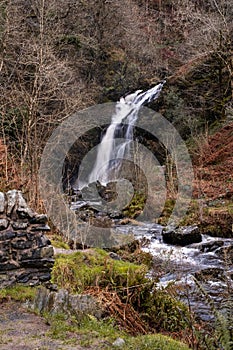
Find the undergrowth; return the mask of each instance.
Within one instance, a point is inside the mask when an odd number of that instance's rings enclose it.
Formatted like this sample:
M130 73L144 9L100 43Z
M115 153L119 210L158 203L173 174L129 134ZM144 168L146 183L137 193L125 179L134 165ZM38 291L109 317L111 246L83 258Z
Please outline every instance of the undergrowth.
M88 249L88 250L76 252L68 255L64 254L59 254L56 258L55 264L52 273L52 282L58 285L59 288L64 288L68 290L72 293L78 293L88 291L97 297L102 295L102 300L105 304L104 306L108 305L108 298L113 298L110 303L119 303L110 309L117 315L124 313L124 309L129 305L140 315L141 320L149 325L149 328L176 332L187 327L186 319L188 315L187 307L172 296L165 290L156 290L156 283L145 277L148 271L148 267L142 264L138 265L130 262L119 260L113 260L108 253L100 249Z
M147 349L152 350L189 350L188 346L167 336L159 334L142 335L135 337L130 336L123 331L119 330L116 325L114 320L110 318L106 320L98 320L92 316L88 316L79 323L73 319L68 319L62 314L52 316L50 315L45 315L47 321L50 325L50 330L48 335L55 339L60 339L64 341L64 344L76 344L78 338L78 344L85 347L95 346L97 350L100 346L102 350L108 350L113 349L113 344L116 339L120 338L124 340L125 344L121 346L121 349L126 350L143 350Z

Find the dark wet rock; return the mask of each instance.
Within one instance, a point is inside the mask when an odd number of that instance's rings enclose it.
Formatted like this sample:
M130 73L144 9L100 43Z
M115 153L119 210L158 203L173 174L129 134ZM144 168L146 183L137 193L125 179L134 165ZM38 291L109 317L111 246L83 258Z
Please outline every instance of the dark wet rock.
M19 263L13 260L8 260L8 261L1 263L0 264L0 271L5 271L19 268L20 267Z
M51 244L51 242L45 235L41 234L37 236L37 244L39 248L47 246L50 246Z
M110 255L108 256L114 260L121 260L121 257L117 254L114 252L110 252L109 254Z
M230 262L231 263L233 263L233 244L231 244L226 246L220 247L220 248L216 250L216 254L222 259L226 262L226 264Z
M28 227L29 223L27 222L23 222L17 221L19 222L13 222L12 225L13 229L18 230L22 229L26 229Z
M47 224L48 220L48 219L47 215L43 214L36 214L35 216L29 219L29 223L32 224Z
M23 260L20 264L20 266L26 268L30 267L39 268L47 268L52 267L54 263L54 259L52 258L43 258L41 259L27 259Z
M200 251L203 252L213 252L217 250L218 248L223 246L225 242L218 240L215 241L207 242L200 245Z
M5 218L6 219L0 219L0 229L1 231L6 229L7 228L9 224L9 220Z
M159 241L162 237L162 234L164 227L159 225L155 225L149 229L147 233L150 234L152 239L159 239Z
M163 229L162 234L163 241L168 244L184 246L186 246L193 243L198 243L202 241L202 237L200 233L199 228L196 226L183 226L185 227L173 228L167 228Z
M4 252L0 250L0 263L4 262L8 260L7 254Z
M43 231L48 231L47 220L47 216L42 214L38 214L32 211L28 206L20 191L14 190L6 192L6 195L0 195L0 207L4 208L0 218L0 288L9 286L17 282L24 283L31 285L37 285L43 282L49 281L51 276L51 269L54 263L54 255L53 248L50 241L43 233Z
M211 268L209 268L203 269L195 273L194 275L196 279L203 282L210 281L223 281L226 279L225 274L223 269L215 267Z
M19 239L15 240L11 242L11 247L14 249L19 250L23 250L27 249L32 248L33 244L33 242L31 241Z
M14 230L9 229L7 230L1 231L0 234L0 241L4 241L9 240L15 237L16 236L16 232L12 231Z

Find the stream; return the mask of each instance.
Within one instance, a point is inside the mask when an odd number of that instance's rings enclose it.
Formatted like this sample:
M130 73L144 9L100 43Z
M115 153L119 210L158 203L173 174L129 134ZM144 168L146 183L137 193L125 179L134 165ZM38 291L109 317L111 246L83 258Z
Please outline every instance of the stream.
M71 209L75 211L77 216L83 219L82 214L88 214L90 210L97 218L102 213L104 218L111 221L111 230L113 234L120 234L125 236L133 234L133 238L142 242L142 247L143 251L151 253L154 261L153 267L147 277L156 279L158 288L165 288L169 285L173 284L178 292L179 298L190 307L198 320L209 322L216 320L216 313L212 310L233 316L233 238L227 238L215 237L200 234L198 227L191 226L181 229L186 231L195 227L199 235L198 243L194 243L188 244L188 240L184 245L172 244L164 243L164 233L165 227L151 222L140 222L140 224L120 224L121 220L116 218L111 218L111 214L102 212L103 206L97 202L95 195L88 202L80 199L80 196L72 202ZM94 186L89 185L88 190Z
M155 270L150 272L149 277L153 278L153 274L157 275L159 273L160 277L157 286L161 288L166 287L169 283L173 283L179 287L181 300L188 304L200 320L209 322L214 320L213 312L207 302L207 298L204 294L206 292L213 302L217 311L221 310L222 314L232 309L233 291L233 266L232 262L225 259L225 252L232 252L233 248L233 239L220 238L203 235L201 243L195 243L185 246L185 247L167 244L163 242L162 234L163 226L156 224L146 223L141 226L136 226L132 225L122 226L118 225L116 229L124 233L128 233L133 232L136 239L147 241L146 247L142 248L145 252L149 252L153 255L155 262ZM201 287L197 287L198 282Z

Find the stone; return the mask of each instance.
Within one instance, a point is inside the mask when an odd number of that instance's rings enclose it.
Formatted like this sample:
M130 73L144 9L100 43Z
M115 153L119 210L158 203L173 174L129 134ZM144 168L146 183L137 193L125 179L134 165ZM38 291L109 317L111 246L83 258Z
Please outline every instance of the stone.
M1 231L7 229L8 225L9 225L9 221L6 219L0 219L0 229Z
M41 257L44 258L53 257L54 255L54 249L52 245L44 247L40 250L42 250L41 253Z
M19 268L19 264L15 261L13 260L9 260L3 263L0 263L0 271L6 271L8 270L15 269Z
M37 243L38 247L43 247L49 245L51 245L51 241L44 235L42 234L38 236L37 237Z
M8 259L7 255L2 251L0 249L0 263L7 261Z
M220 247L224 245L224 242L219 240L214 241L208 242L201 244L200 250L203 252L213 252L219 248Z
M113 252L110 252L109 255L109 257L113 259L114 260L121 260L121 257L117 254Z
M54 252L49 239L45 237L42 231L48 231L47 220L47 215L34 213L28 206L22 195L21 191L13 190L4 195L0 191L0 208L2 211L0 218L0 289L16 283L25 283L31 286L49 282L51 275L51 269L54 263Z
M25 240L19 239L20 240L16 240L11 243L12 248L16 249L23 250L27 249L32 248L32 241Z
M16 233L14 231L10 230L8 230L0 232L0 241L4 241L9 240L15 237L16 237Z
M17 193L18 196L17 201L17 213L18 213L20 218L32 218L36 215L35 214L28 206L25 200L22 195L22 193L23 192L19 191Z
M28 222L12 222L12 225L13 229L17 230L22 229L27 229L28 225L29 225Z
M35 217L29 219L29 223L32 224L47 224L48 220L48 219L47 215L43 214L36 214L36 216L33 216Z
M52 246L47 246L43 247L39 249L37 250L39 250L39 254L41 255L38 255L42 258L48 258L53 257L54 254L54 250Z
M33 227L32 225L31 231L50 231L50 227L47 225L42 225L44 226L38 225L34 225Z
M45 273L43 273L39 275L39 280L42 282L50 281L51 277L51 273L49 272Z
M4 193L2 192L0 192L0 213L4 213L6 204L5 197Z
M117 338L113 343L112 345L115 347L122 347L126 344L125 343L124 339L120 338Z
M25 273L18 276L17 277L17 282L20 283L28 283L31 277L31 274L28 272Z
M29 269L20 268L22 269L15 270L15 282L20 283L24 283L31 286L34 285L34 286L39 284L42 282L47 282L50 280L51 276L50 272L46 269L28 268Z
M202 241L202 237L199 228L196 226L183 226L185 227L173 228L165 228L162 232L162 236L164 243L175 245L186 246L193 243L198 243Z
M69 294L68 290L62 289L55 291L51 291L43 287L38 289L36 297L33 303L32 307L40 312L48 312L52 314L57 314L64 313L70 316L74 316L77 320L81 320L86 315L92 315L99 319L103 315L103 311L98 302L91 295L79 294L75 295Z
M18 191L16 190L11 190L6 193L7 201L7 206L6 213L9 217L10 216L16 204Z
M28 268L32 267L37 268L45 268L43 267L51 268L54 264L54 259L50 258L34 259L30 258L32 259L26 259L21 261L20 265L22 266L20 267Z

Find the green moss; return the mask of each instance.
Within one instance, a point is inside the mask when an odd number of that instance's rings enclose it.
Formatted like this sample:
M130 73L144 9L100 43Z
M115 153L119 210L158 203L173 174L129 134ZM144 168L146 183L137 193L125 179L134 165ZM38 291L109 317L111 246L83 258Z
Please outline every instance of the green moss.
M199 224L200 220L200 204L198 200L192 200L186 213L186 214L180 222L179 224L182 226L192 225L195 224ZM205 208L202 209L205 210Z
M10 287L5 288L0 290L0 301L6 299L12 299L16 301L24 302L27 300L33 300L35 296L36 292L36 288L34 287L26 286L18 284Z
M79 324L74 320L69 320L63 315L52 316L48 315L47 320L51 327L49 333L50 336L55 339L60 339L64 341L64 344L74 344L78 342L79 345L87 347L90 346L96 346L94 347L109 350L113 348L113 342L119 337L125 340L125 345L121 347L124 350L142 350L146 349L153 350L188 350L188 346L169 337L159 334L155 334L133 337L118 329L114 324L114 320L110 319L104 320L98 320L93 317L87 317Z
M65 242L64 243L64 238L62 236L56 235L54 235L50 237L51 243L53 246L53 247L57 248L68 249L66 250L70 249L69 245Z
M136 217L142 212L145 205L146 199L146 195L142 193L138 192L136 192L133 197L130 203L127 207L126 206L122 212L123 212L124 216L131 218L135 218Z
M52 282L57 284L59 288L64 288L73 293L82 292L86 289L92 286L96 286L103 288L108 286L109 290L116 290L123 303L128 296L127 292L130 288L130 303L135 309L140 312L145 321L156 330L179 331L187 326L186 320L188 316L188 311L186 306L171 296L167 290L155 290L154 283L146 278L148 267L144 265L138 265L130 262L119 260L114 260L109 257L108 253L100 249L91 249L83 251L77 252L69 255L63 254L57 255L52 274Z
M59 254L56 258L52 273L52 282L57 284L60 288L64 288L72 292L81 292L86 288L90 286L95 286L97 285L103 287L110 286L116 289L124 287L128 287L144 283L147 281L145 275L148 269L144 264L140 266L132 263L118 260L114 260L109 257L108 253L100 249L89 249L89 250L77 252L68 255L64 254Z
M167 225L168 220L170 217L172 213L176 202L175 199L167 199L165 202L163 210L160 217L157 222L162 225Z
M121 349L130 350L182 350L188 350L189 348L188 346L178 341L171 339L170 337L159 334L152 334L154 335L137 336L139 337L132 338L127 341L126 345Z
M147 320L152 327L158 330L163 330L171 332L176 332L186 328L188 325L187 320L189 319L189 315L188 308L181 302L175 298L170 295L166 290L156 290L148 295L143 302L142 299L142 310L144 310L146 320Z

